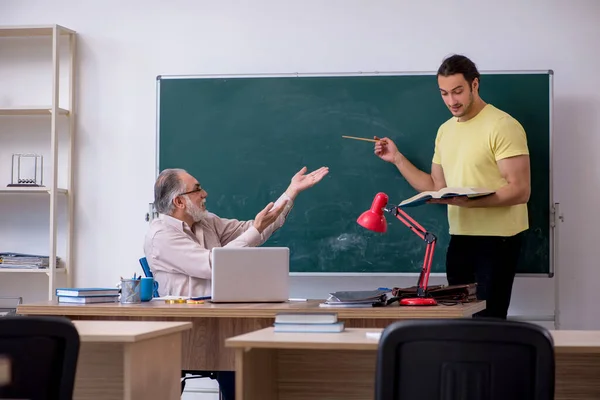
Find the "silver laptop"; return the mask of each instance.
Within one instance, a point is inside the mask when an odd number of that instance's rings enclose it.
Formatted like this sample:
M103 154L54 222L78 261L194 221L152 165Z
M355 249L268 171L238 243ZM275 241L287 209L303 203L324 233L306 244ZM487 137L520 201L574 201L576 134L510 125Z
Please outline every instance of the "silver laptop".
M250 247L246 248L212 248L212 302L286 302L289 298L289 247Z

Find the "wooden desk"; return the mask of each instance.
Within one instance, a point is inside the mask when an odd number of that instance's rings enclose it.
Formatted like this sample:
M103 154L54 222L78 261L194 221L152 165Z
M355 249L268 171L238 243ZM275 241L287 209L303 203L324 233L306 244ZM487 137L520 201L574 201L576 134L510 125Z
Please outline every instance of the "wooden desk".
M55 302L47 302L18 305L17 314L28 315L53 315L66 316L74 320L81 319L116 320L143 320L180 321L192 322L192 332L184 333L182 353L183 369L202 371L234 371L235 363L234 351L224 347L225 339L274 325L275 314L282 312L336 312L340 320L344 321L347 327L372 327L383 328L395 321L403 319L432 318L462 318L469 317L485 308L485 301L449 306L419 307L409 307L391 306L380 308L321 308L317 305L323 300L310 300L306 302L235 304L213 304L209 302L200 305L190 304L165 304L162 300L138 304L105 303L101 304L59 304Z
M170 322L95 321L73 321L78 331L81 343L76 374L74 400L131 400L140 399L173 400L181 398L181 338L183 332L192 328L192 323Z
M316 398L329 400L372 399L374 395L376 355L379 340L366 337L366 332L380 332L382 329L348 329L344 332L323 334L274 333L272 328L268 328L235 337L226 340L226 346L236 350L236 400L279 400ZM600 398L600 331L551 331L555 346L556 368L556 382L555 399L576 399L587 400Z

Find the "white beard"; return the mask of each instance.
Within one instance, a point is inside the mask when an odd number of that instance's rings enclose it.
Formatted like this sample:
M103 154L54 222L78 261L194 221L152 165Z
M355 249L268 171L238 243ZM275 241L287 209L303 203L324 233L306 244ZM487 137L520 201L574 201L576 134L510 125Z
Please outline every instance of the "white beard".
M207 215L207 211L202 209L200 206L196 205L192 202L188 196L185 196L186 208L186 213L192 218L195 223L198 222L202 221L206 216Z

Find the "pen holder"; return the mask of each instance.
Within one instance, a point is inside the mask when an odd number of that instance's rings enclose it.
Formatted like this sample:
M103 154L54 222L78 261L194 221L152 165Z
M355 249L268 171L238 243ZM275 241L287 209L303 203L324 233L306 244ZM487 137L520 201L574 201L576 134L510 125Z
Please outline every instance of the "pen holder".
M141 303L140 288L140 280L136 279L121 279L121 290L120 303L125 304L130 304Z

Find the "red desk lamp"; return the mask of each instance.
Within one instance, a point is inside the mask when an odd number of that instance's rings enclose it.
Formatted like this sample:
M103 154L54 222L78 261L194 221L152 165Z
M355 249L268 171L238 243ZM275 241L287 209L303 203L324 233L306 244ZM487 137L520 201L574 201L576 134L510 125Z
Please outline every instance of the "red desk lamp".
M435 235L427 231L399 207L386 208L388 201L388 196L384 193L380 192L375 197L370 209L361 214L357 221L358 224L369 230L381 233L385 233L387 229L387 223L383 211L390 212L395 216L423 240L426 242L426 250L422 269L419 277L417 291L417 297L409 298L404 298L400 300L400 305L421 306L438 305L435 299L427 296L426 292L428 283L435 246L437 239Z

